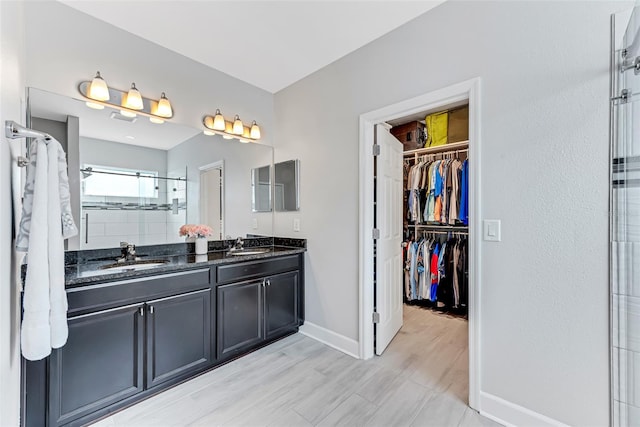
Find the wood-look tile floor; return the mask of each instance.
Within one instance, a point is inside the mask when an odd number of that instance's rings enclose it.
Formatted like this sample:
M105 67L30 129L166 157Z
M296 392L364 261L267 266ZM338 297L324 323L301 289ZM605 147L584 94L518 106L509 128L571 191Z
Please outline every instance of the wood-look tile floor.
M126 409L96 423L94 427L120 426L390 426L499 426L467 407L468 375L467 321L412 306L405 306L403 327L382 356L365 361L355 359L301 334L295 334Z

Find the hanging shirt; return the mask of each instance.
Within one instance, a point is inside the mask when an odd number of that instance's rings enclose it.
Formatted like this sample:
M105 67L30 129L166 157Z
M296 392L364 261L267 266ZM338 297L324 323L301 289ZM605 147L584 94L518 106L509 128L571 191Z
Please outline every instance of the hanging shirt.
M468 161L469 160L465 159L462 166L461 181L461 192L460 209L459 218L463 224L468 225Z

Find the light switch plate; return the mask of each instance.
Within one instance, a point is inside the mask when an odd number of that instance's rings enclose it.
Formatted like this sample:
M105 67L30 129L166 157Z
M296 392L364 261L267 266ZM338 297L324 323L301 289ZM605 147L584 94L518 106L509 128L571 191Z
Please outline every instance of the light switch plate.
M252 221L252 228L255 229L253 230L258 229L258 222L257 218L253 218Z
M298 232L300 231L300 219L298 218L294 218L293 221L293 231Z
M501 220L483 220L483 241L501 241Z

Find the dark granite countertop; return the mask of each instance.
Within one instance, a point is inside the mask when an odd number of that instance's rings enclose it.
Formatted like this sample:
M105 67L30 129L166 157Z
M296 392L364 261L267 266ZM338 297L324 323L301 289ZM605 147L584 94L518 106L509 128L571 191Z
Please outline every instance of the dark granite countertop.
M138 269L127 269L126 265L121 268L112 270L99 268L108 265L113 264L119 249L98 250L67 253L67 260L65 266L65 278L66 288L73 288L90 284L140 277L206 267L216 265L243 262L302 253L306 251L306 240L296 239L262 238L245 239L245 250L258 249L265 250L264 253L248 255L232 255L225 249L229 242L209 242L209 252L205 255L194 255L193 250L193 243L143 247L139 247L137 252L141 260L149 262L155 260L167 262L162 264Z

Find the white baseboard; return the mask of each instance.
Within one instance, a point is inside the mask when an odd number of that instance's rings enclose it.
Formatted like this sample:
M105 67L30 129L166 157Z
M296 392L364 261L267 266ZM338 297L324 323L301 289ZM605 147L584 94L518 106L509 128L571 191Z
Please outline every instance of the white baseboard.
M359 358L359 345L358 341L352 339L307 321L305 321L304 325L299 328L300 333L325 344L355 358Z
M566 424L543 415L488 393L480 391L480 414L497 422L506 426L513 426L524 427L528 426L545 427L568 427Z

